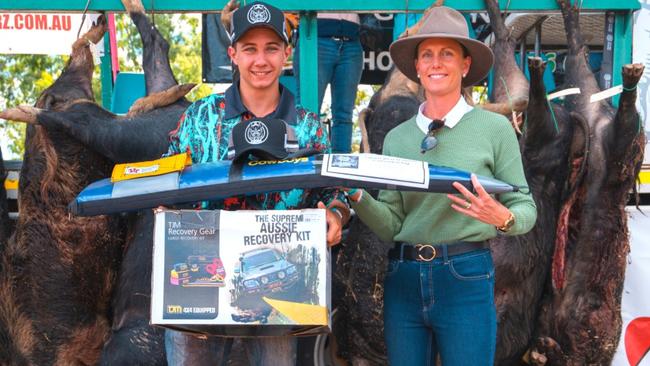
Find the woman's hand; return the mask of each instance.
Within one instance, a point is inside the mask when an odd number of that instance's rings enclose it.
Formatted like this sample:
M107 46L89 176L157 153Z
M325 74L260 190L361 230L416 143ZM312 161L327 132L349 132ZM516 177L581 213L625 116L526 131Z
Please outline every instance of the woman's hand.
M475 174L471 174L471 180L478 195L475 195L458 182L454 182L453 185L463 197L459 197L449 193L447 197L453 202L451 206L456 211L485 223L498 227L502 226L509 218L511 213L505 206L488 194L479 182Z

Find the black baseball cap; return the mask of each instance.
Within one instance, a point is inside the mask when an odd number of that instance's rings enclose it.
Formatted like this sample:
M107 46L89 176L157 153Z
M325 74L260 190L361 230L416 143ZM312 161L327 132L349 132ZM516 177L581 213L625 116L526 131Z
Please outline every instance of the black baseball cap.
M228 158L236 161L248 157L250 153L255 157L261 160L274 160L287 158L289 154L298 151L299 146L296 137L295 130L283 120L271 118L261 118L237 123L233 128L229 141Z
M250 29L257 27L266 27L275 31L282 40L288 44L289 40L286 31L284 14L281 10L273 6L263 2L256 1L239 8L233 13L232 17L230 35L231 45L236 42Z

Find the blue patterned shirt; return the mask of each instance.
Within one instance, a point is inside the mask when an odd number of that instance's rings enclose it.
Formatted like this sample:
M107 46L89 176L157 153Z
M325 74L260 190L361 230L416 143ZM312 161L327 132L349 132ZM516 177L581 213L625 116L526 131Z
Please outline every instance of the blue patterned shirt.
M193 163L203 163L223 160L227 159L229 140L233 127L238 123L245 123L249 120L256 117L246 109L241 101L237 84L233 84L224 94L214 94L197 101L188 107L181 117L177 128L170 133L170 145L167 155L189 152ZM327 206L334 198L346 203L342 192L335 189L317 189L311 190L293 189L288 191L265 193L248 196L237 196L204 204L204 208L233 210L244 209L294 209L316 207L317 201L323 201ZM296 104L290 91L280 86L281 90L280 102L277 109L267 117L281 118L294 128L300 149L314 148L326 154L330 149L327 132L315 114Z

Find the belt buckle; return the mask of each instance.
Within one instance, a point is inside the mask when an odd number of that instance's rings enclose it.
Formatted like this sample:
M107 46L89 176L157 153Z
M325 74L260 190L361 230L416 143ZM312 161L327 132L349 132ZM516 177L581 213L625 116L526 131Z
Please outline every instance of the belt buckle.
M428 262L432 261L436 256L436 250L434 246L427 244L418 244L414 246L417 250L417 254L418 260ZM429 257L424 257L422 252L426 249L430 249L431 251L431 256Z

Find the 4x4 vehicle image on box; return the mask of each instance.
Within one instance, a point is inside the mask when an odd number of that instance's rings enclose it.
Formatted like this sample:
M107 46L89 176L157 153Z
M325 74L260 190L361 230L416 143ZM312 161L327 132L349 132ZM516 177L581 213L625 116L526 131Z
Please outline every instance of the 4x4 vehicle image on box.
M316 289L318 285L318 279L313 274L320 260L319 256L302 246L289 247L285 250L275 247L262 247L240 253L238 260L233 269L230 284L230 303L233 308L232 319L238 322L253 322L266 323L269 317L282 317L279 313L274 311L268 300L276 300L300 303L317 303Z
M235 292L241 295L250 294L266 294L288 290L296 284L299 278L296 266L285 259L285 257L280 251L270 248L261 248L242 253L238 265L234 270L234 276Z

